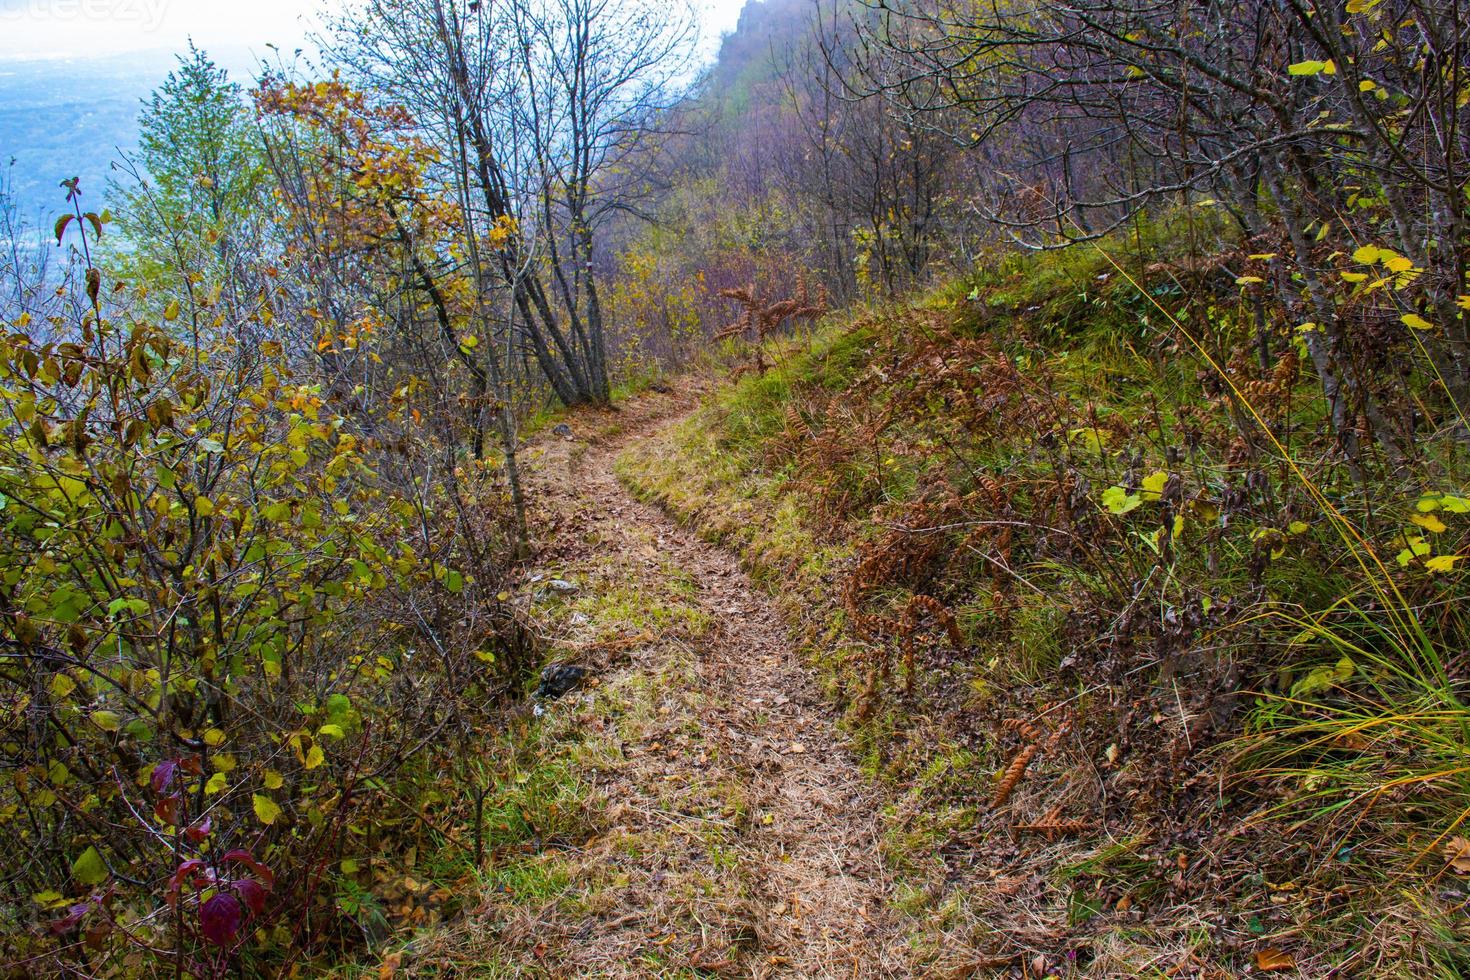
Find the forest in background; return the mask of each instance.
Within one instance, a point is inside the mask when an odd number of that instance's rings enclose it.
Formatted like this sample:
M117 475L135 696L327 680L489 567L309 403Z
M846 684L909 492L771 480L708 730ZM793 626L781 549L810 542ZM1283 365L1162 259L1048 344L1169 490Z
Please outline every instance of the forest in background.
M691 85L692 13L638 0L362 0L324 38L321 66L280 61L243 83L192 50L142 109L140 147L107 188L62 186L49 249L25 250L19 215L0 198L11 253L0 264L0 801L3 958L21 973L275 975L352 958L386 940L373 909L373 858L422 823L480 861L485 806L505 775L485 752L552 652L517 602L542 532L524 475L527 439L568 409L607 404L685 371L728 381L689 422L629 457L627 482L726 545L803 609L792 614L866 763L914 812L890 863L942 854L940 898L911 908L995 969L1129 976L1156 943L1181 945L1223 968L1339 975L1463 974L1470 860L1465 559L1470 380L1470 16L1456 0L1165 6L1121 0L1050 4L750 2L712 69ZM1227 912L1313 943L1241 950L1208 938ZM992 889L971 860L1015 839L1011 879L1049 883ZM1045 963L1037 920L1081 953ZM1144 940L1141 916L1169 919Z

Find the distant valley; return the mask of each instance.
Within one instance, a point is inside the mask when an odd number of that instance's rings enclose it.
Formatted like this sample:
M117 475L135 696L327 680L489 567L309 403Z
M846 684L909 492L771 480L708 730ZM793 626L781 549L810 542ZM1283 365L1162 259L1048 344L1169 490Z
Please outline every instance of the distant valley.
M63 179L80 176L85 206L95 210L104 205L107 180L119 178L111 165L136 147L139 105L164 79L176 63L172 51L157 51L87 59L0 60L0 187L6 188L21 217L29 224L46 227L65 206L65 196L59 185ZM252 60L245 50L216 56L242 84L250 84Z

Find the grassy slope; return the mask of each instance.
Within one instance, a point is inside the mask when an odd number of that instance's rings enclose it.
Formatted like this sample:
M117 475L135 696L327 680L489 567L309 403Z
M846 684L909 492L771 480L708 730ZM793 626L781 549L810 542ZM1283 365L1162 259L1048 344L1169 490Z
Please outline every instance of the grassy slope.
M1043 960L1093 975L1155 975L1214 967L1231 973L1289 957L1306 973L1459 975L1465 968L1463 890L1435 852L1464 802L1452 744L1430 763L1422 750L1433 740L1463 745L1464 712L1419 742L1412 729L1367 739L1337 723L1376 711L1386 697L1421 705L1443 694L1400 683L1379 621L1323 620L1352 639L1357 663L1343 668L1341 637L1287 636L1272 616L1320 612L1345 596L1364 606L1373 589L1319 507L1283 463L1229 424L1242 408L1160 324L1159 310L1096 252L1008 263L909 309L886 309L834 324L779 351L777 368L720 389L692 419L624 456L619 473L636 491L742 555L754 578L778 597L872 771L892 788L887 858L906 875L908 911L928 921L931 948L961 943L987 952L995 965ZM1246 312L1227 297L1189 302L1190 326L1305 465L1328 457L1313 380L1292 374L1282 338L1270 372L1252 365ZM903 614L912 595L929 596L954 615L962 644L954 650L938 617ZM1347 512L1353 494L1325 463L1311 473L1327 498ZM1459 594L1411 569L1414 602L1429 606ZM1188 277L1164 273L1145 288L1176 309ZM1411 799L1391 778L1421 773L1429 790ZM1254 743L1240 740L1247 730L1278 733ZM1117 515L1101 504L1112 486Z

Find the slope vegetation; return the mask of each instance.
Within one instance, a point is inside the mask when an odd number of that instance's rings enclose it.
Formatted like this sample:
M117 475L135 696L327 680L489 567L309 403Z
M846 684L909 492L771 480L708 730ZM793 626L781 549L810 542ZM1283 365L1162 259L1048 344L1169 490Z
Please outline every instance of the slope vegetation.
M1090 976L1232 976L1251 969L1368 976L1455 975L1467 968L1464 736L1464 631L1454 559L1465 533L1463 474L1447 454L1411 474L1354 478L1339 465L1316 381L1303 375L1300 344L1263 348L1243 297L1206 291L1199 261L1161 241L1140 249L1150 260L1131 264L1102 248L1007 260L911 306L877 309L831 322L770 352L777 366L726 384L690 419L628 449L618 471L639 495L740 554L753 580L772 594L836 704L867 768L886 789L884 856L899 878L895 901L925 926L917 943L925 971L1062 970Z

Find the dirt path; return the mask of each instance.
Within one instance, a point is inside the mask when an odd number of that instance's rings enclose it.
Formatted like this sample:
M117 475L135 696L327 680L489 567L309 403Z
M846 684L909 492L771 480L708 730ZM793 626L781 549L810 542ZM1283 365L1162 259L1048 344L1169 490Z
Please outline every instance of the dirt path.
M547 572L575 582L578 591L546 613L545 626L574 660L593 668L595 685L550 705L549 740L562 745L581 735L577 755L596 791L582 806L606 807L600 832L566 859L586 887L514 922L503 937L514 947L532 947L549 975L871 977L908 975L889 903L890 886L880 857L877 800L840 738L807 668L792 647L769 599L754 589L732 555L712 547L629 495L612 472L618 452L689 410L687 395L636 401L618 413L571 420L573 437L546 440L531 465L531 482L556 531L540 556Z

